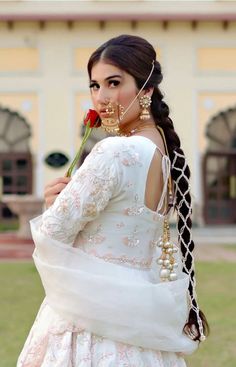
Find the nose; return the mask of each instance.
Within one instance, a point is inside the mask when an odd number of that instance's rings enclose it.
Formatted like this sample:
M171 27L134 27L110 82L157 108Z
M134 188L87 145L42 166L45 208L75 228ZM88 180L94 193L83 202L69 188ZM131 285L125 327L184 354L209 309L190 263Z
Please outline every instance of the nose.
M97 103L101 105L106 105L110 100L110 96L107 90L107 89L100 87L100 88L97 94Z
M108 103L113 101L114 100L114 96L112 92L108 88L104 88L100 87L98 91L96 96L96 100L97 104L101 106L102 107L107 105Z

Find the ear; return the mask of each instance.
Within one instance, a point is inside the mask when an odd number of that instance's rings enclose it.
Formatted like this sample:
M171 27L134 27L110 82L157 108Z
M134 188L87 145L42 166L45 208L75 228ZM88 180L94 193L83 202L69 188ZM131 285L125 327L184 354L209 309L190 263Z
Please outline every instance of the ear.
M152 95L154 91L154 87L151 87L144 90L144 95L147 96L152 97Z

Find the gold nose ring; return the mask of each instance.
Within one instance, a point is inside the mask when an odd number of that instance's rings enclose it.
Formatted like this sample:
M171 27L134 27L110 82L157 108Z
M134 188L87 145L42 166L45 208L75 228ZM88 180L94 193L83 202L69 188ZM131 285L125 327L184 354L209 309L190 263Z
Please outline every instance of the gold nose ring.
M106 113L110 116L114 115L115 114L115 110L114 105L110 102L109 102L106 108Z

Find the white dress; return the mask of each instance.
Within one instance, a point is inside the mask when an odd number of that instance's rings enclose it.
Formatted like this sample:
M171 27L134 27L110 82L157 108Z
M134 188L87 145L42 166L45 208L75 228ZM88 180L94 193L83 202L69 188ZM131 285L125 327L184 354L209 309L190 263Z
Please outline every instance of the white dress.
M178 280L171 282L160 282L157 266L155 262L159 250L156 246L162 231L163 216L159 213L165 195L169 165L169 158L163 154L162 163L164 182L163 194L156 212L146 207L144 201L147 175L156 147L152 141L142 136L112 137L104 139L96 145L83 164L75 173L71 181L60 194L53 205L41 216L31 221L32 233L36 247L33 257L42 280L46 295L17 363L18 367L185 367L184 358L180 354L190 354L198 347L198 343L189 339L182 331L188 315L188 304L187 299L188 277L182 272L180 263Z

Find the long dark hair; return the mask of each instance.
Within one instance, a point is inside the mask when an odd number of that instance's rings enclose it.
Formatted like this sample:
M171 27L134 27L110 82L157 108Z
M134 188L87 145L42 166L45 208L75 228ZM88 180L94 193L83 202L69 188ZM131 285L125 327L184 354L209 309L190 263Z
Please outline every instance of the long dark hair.
M209 327L204 314L198 308L194 287L195 281L194 276L193 255L194 243L192 239L191 232L192 223L191 218L191 197L189 187L190 169L186 162L179 138L174 128L173 122L169 116L169 108L163 99L163 95L159 88L159 85L163 78L160 64L156 59L156 53L152 45L144 39L140 37L128 35L122 35L111 39L99 47L91 56L88 63L88 74L91 79L91 72L93 67L98 61L103 60L123 70L133 76L136 82L137 88L141 89L147 79L152 67L154 61L154 69L150 78L144 89L153 87L154 91L152 97L151 111L156 124L163 129L167 144L170 159L172 164L171 175L176 187L175 193L176 197L175 206L178 216L178 221L177 225L179 236L179 241L183 259L183 271L188 274L190 278L189 287L189 293L192 306L189 313L189 318L185 326L185 330L195 325L198 334L194 340L200 340L200 334L198 318L200 317L205 335L209 334Z

